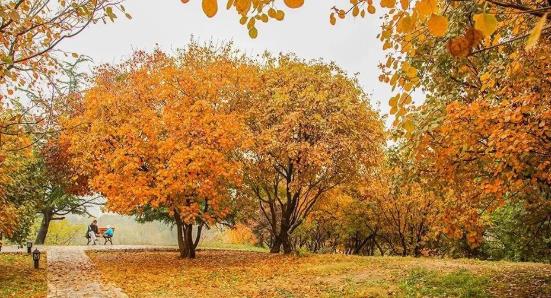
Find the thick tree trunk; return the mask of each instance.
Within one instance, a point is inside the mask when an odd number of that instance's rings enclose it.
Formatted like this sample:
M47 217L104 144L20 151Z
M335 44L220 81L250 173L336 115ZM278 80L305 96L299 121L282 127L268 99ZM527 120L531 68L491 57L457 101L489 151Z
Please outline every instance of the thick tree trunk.
M283 234L283 231L281 237L283 249L284 254L290 254L293 250L289 235L287 231L286 230Z
M43 245L45 242L49 228L50 223L52 219L53 215L50 211L47 211L43 212L43 218L36 238L35 243L35 244L39 245Z
M201 233L201 226L199 226L195 241L193 239L193 224L187 224L182 221L178 213L175 213L174 217L176 224L177 228L177 232L178 244L181 258L195 258L196 254L196 248L198 244Z
M177 237L180 254L181 259L186 257L186 252L183 234L183 223L178 213L174 213L176 214L174 216L177 228Z
M280 235L276 236L275 235L273 242L272 240L272 244L270 248L270 253L279 253L281 249L281 246L282 242L279 236Z

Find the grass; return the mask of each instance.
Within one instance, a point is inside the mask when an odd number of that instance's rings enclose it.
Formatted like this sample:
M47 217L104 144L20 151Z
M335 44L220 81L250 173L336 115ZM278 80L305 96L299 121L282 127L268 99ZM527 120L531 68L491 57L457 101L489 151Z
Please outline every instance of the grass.
M37 270L33 268L33 264L32 257L28 255L16 254L0 254L0 297L45 297L47 292L46 269L42 268ZM44 254L41 259L41 266L46 263Z
M260 247L248 244L237 244L218 242L205 242L200 244L198 248L200 250L206 250L204 249L213 250L219 249L226 250L250 251L255 252L268 252L268 248Z
M461 269L447 274L440 274L436 271L432 271L420 268L411 271L409 275L402 281L401 288L407 297L485 297L489 296L487 290L489 286L488 278L477 276L465 269Z
M256 252L220 250L201 250L193 261L178 259L176 252L89 252L89 256L97 266L105 283L112 283L121 288L131 297L173 297L177 296L194 297L549 297L551 293L551 265L531 263L487 262L472 260L455 260L424 258L370 257L335 255L321 255L287 256Z

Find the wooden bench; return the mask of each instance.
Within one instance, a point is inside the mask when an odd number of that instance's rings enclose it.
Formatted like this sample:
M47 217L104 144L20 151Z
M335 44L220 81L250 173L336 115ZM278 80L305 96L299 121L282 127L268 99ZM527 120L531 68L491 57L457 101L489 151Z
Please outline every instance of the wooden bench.
M98 229L99 235L101 235L104 239L105 240L104 244L105 246L108 242L112 244L110 245L113 245L112 239L112 235L111 237L107 237L105 234L105 232L109 229L106 227L99 227ZM114 235L115 228L112 228Z

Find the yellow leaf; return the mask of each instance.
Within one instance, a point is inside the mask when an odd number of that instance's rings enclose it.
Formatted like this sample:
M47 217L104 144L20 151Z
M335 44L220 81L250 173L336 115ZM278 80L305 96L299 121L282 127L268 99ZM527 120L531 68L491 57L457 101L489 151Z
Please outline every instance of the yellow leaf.
M284 11L282 10L277 10L275 15L275 19L279 21L282 21L284 19L285 15Z
M494 14L481 13L479 14L474 15L473 19L475 23L475 29L476 29L483 33L484 36L489 36L495 32L497 28L497 20Z
M448 21L447 17L433 14L432 13L431 17L428 22L428 27L429 31L433 36L438 37L444 36L448 29Z
M376 11L375 7L372 5L368 5L368 11L370 14L374 14Z
M407 10L409 7L409 0L400 0L401 6L403 10Z
M409 94L405 93L403 93L400 99L400 104L405 105L412 103L412 98Z
M416 3L415 9L420 17L424 19L437 11L437 4L436 0L422 0Z
M251 27L253 28L250 28L249 32L249 36L254 39L258 36L258 32L256 28L255 27Z
M389 101L389 106L394 107L396 107L398 102L398 95L394 95L396 96L391 97Z
M407 15L405 15L398 21L397 28L396 27L397 32L402 33L407 33L413 31L415 25L415 21L414 20L411 16Z
M236 10L241 14L244 15L250 10L251 4L251 0L236 0L235 3Z
M228 8L228 10L233 6L234 2L234 0L228 0L226 7L227 10Z
M409 133L412 133L415 127L413 123L410 119L407 119L403 124L404 129Z
M354 17L358 16L360 11L358 7L359 6L354 6L352 13L352 14Z
M331 13L330 16L330 23L331 25L335 25L336 23L336 19L334 13Z
M406 110L402 107L401 107L396 114L397 117L400 117L406 114Z
M530 50L534 48L538 41L540 37L541 33L542 30L545 25L547 17L548 14L546 12L540 19L535 26L530 34L526 43L525 50Z
M301 7L304 3L304 0L284 0L284 3L290 8L297 8Z
M218 9L217 0L202 0L202 8L206 16L210 18L216 15Z
M396 0L381 0L381 7L392 8L394 8L396 3Z

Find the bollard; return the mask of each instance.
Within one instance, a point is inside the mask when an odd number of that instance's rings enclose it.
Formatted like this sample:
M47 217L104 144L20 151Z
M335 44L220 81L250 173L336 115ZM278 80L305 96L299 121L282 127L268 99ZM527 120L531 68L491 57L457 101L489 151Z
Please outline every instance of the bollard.
M36 248L33 253L32 256L33 256L34 266L35 269L39 269L39 265L40 255L41 255L40 251Z
M32 241L27 241L27 253L30 254L31 252L32 247L33 245Z

